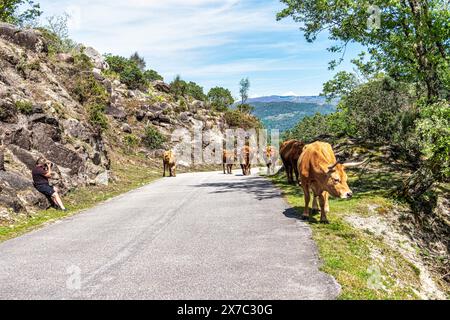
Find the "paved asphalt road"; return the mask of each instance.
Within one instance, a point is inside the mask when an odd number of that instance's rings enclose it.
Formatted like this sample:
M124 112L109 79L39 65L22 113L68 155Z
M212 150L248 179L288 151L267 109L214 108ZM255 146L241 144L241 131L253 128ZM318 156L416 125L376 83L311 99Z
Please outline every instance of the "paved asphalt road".
M228 176L215 172L188 174L164 179L109 201L92 209L0 245L0 299L234 299L333 299L338 295L339 287L331 277L318 271L320 264L309 226L294 217L293 212L270 182L258 176L243 177L238 175Z

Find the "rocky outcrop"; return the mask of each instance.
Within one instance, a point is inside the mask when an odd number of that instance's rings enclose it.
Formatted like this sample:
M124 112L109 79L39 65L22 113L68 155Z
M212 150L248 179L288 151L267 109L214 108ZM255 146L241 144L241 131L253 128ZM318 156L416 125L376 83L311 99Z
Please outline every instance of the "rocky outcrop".
M126 138L133 142L142 139L148 126L153 126L170 140L170 135L175 129L202 130L211 129L219 131L226 127L222 117L211 113L203 102L185 99L182 106L170 93L170 85L158 80L145 92L130 90L118 80L108 76L105 72L109 67L102 55L93 48L80 46L73 54L61 53L52 59L47 56L45 40L39 32L34 30L20 30L11 25L0 23L0 220L11 216L11 212L31 213L39 208L47 208L50 204L47 199L34 190L31 179L31 172L38 157L44 157L54 163L54 174L52 181L63 193L80 186L105 185L113 178L108 151L113 152L118 148L126 148L121 144ZM104 133L96 126L87 101L90 94L98 94L102 91L98 100L102 105L101 111L106 118L108 130ZM164 150L145 150L143 154L159 158ZM78 65L83 54L90 59L91 64ZM86 86L80 83L84 78L96 83L88 82ZM87 92L94 87L96 92ZM163 148L169 148L171 144L166 144Z
M37 30L28 29L22 30L18 28L13 25L5 23L0 23L0 36L4 39L12 42L27 49L31 50L37 53L46 52L48 51L48 47L46 42L42 36L42 33Z

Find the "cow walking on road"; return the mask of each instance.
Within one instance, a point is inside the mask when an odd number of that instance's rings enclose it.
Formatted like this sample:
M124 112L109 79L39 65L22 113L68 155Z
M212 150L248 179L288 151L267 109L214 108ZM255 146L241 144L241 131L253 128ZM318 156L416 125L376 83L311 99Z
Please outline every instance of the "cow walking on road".
M223 152L223 173L226 174L232 174L232 172L235 161L236 156L235 151L231 151L225 150Z
M264 153L264 158L267 168L267 173L268 175L275 174L276 163L278 160L278 153L275 147L271 146L268 146Z
M173 151L166 151L163 156L163 162L164 170L163 177L166 177L166 170L169 170L170 177L176 177L176 159L174 154Z
M305 201L304 218L308 220L310 215L309 206L311 199L311 190L313 193L313 210L317 211L320 204L321 218L321 223L328 223L327 215L330 211L329 206L329 193L334 197L344 199L348 199L352 198L353 194L347 183L348 178L346 173L345 168L361 165L363 163L354 163L342 164L337 161L331 145L327 143L320 142L316 142L305 146L298 163L298 170L300 174L301 183L304 193Z
M248 176L251 175L251 171L252 163L254 155L254 151L248 146L245 146L242 150L240 157L240 162L243 173L244 176Z

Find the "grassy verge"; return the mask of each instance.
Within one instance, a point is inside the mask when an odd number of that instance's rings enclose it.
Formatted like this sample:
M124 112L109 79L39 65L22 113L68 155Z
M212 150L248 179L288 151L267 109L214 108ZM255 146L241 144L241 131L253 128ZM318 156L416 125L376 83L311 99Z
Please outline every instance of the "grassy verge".
M26 216L22 216L17 218L14 223L4 226L0 226L0 242L22 235L28 232L60 219L77 214L81 211L92 207L102 202L119 195L140 187L153 181L161 177L161 170L148 162L136 157L132 160L116 162L122 164L118 165L113 165L112 170L114 173L114 181L107 186L95 186L79 188L65 195L63 199L68 210L67 212L63 212L52 209L40 211L30 217Z
M361 299L365 300L378 299L419 299L417 293L420 288L420 271L398 252L384 243L381 239L370 233L355 228L345 220L345 216L352 215L368 216L376 214L387 214L393 207L393 203L388 196L390 192L389 187L395 184L396 177L391 174L367 174L360 178L354 173L350 173L350 183L356 195L352 200L346 201L331 199L330 203L331 211L329 215L330 225L323 225L318 223L319 216L312 217L310 223L313 233L313 237L318 246L320 256L323 262L321 270L333 276L342 287L341 299ZM272 177L273 182L282 189L288 202L298 211L298 218L303 213L304 203L303 195L298 186L287 185L285 175Z

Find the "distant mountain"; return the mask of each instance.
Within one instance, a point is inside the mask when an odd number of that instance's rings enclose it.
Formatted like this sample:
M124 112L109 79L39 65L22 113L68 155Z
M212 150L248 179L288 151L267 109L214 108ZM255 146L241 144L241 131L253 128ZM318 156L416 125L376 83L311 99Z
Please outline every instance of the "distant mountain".
M249 104L258 103L279 103L283 102L302 103L308 103L320 105L330 105L337 106L339 100L336 99L330 102L328 102L326 97L318 96L280 96L274 95L272 96L260 97L248 99Z

